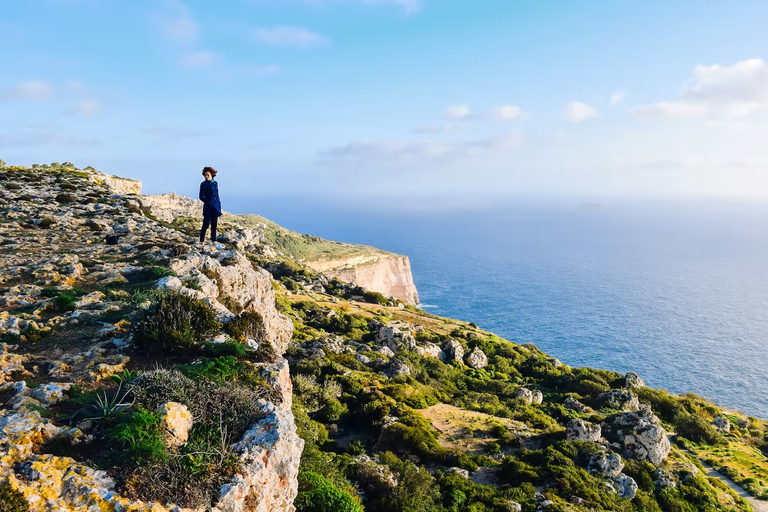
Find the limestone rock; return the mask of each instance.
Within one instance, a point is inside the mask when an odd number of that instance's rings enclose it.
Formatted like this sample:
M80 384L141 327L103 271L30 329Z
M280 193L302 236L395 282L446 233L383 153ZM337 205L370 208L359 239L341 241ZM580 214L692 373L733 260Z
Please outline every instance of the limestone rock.
M528 389L523 387L519 387L521 388L516 389L513 394L513 398L521 399L529 405L533 402L533 393Z
M161 416L161 424L165 435L163 440L165 445L169 447L177 447L181 446L187 442L190 430L193 424L193 418L191 413L185 405L174 402L167 402L159 407L157 411Z
M652 475L653 480L656 487L661 489L669 487L673 488L677 486L674 476L670 473L660 468L657 468Z
M450 467L446 472L446 473L460 476L465 479L469 479L469 472L468 470L456 467Z
M601 436L601 429L600 425L592 423L579 419L571 419L567 425L567 441L589 441L596 442L600 440Z
M638 488L637 484L633 478L623 474L618 474L620 475L613 476L610 481L612 485L611 486L617 493L622 498L630 500L634 498L637 492Z
M731 429L731 424L727 417L721 416L716 416L712 422L712 423L719 431L724 432L729 432Z
M532 393L532 399L531 403L534 405L542 404L543 400L543 393L539 390L533 390Z
M625 387L630 389L642 387L646 386L645 382L640 378L636 372L628 372L625 376Z
M462 362L464 355L464 349L458 341L452 339L448 339L445 343L443 347L443 351L446 355L448 361L457 361Z
M633 411L638 411L640 408L640 404L636 395L630 391L626 390L611 390L599 394L595 401L599 407L608 407L613 409L617 409Z
M390 358L394 357L394 353L390 348L385 346L386 347L382 347L377 351L380 353L385 356L385 357Z
M466 363L470 368L479 369L485 367L488 363L488 359L484 352L478 347L475 347L470 354L466 357Z
M380 323L376 337L376 342L380 345L386 346L394 352L414 350L416 347L416 341L412 333L410 325L404 322L396 321L390 321L385 325Z
M387 368L386 372L390 377L394 377L400 375L410 375L411 371L410 367L402 361L396 359L392 360Z
M280 355L284 353L292 336L293 326L289 318L278 312L275 306L275 297L270 274L262 269L254 267L242 253L229 251L214 251L210 253L191 252L182 259L172 260L169 266L181 279L197 279L201 284L202 292L214 307L221 306L225 303L240 310L251 310L259 312L263 318L268 338L276 353ZM211 287L212 282L210 276L214 276L216 281Z
M570 396L566 398L563 404L566 408L580 412L586 410L586 406L576 399Z
M445 353L440 349L440 347L432 343L427 343L423 346L416 346L414 349L415 352L421 356L424 357L436 358L442 361L446 359Z
M600 474L609 477L613 477L619 475L624 468L624 464L619 455L615 453L608 454L602 453L598 453L591 456L588 466L588 471L591 473Z
M661 464L667 457L671 448L670 443L659 419L647 408L639 411L622 413L610 416L602 423L603 436L610 442L615 442L624 448L626 455L637 460L646 460L656 465Z

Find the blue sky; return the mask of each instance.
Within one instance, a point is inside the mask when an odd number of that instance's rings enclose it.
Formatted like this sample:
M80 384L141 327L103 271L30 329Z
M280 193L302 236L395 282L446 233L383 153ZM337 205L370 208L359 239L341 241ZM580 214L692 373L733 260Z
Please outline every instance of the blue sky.
M170 191L194 195L202 166L216 166L224 189L239 196L315 196L327 198L372 197L423 201L495 196L600 196L768 198L768 1L480 0L233 0L218 3L188 0L29 0L3 5L0 28L4 40L0 55L0 158L13 165L64 161L142 180L146 194Z

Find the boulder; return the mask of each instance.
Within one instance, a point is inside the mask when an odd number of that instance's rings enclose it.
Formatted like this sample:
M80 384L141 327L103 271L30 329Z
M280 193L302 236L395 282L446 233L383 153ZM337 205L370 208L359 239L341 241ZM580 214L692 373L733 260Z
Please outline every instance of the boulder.
M474 369L479 369L487 366L488 362L488 358L484 353L479 347L475 347L469 355L467 356L466 361L467 366Z
M392 358L395 355L393 351L388 347L384 346L384 347L379 348L378 352L388 358Z
M605 407L623 410L636 411L640 409L640 404L636 395L630 391L621 389L623 390L613 390L604 392L598 395L596 402L598 406L602 408Z
M446 355L448 361L457 361L462 362L464 354L464 349L458 341L452 339L448 339L445 343L443 347L443 351Z
M543 394L541 391L537 390L533 390L532 393L532 401L531 403L535 405L541 404L543 401Z
M660 489L671 487L672 488L676 487L676 482L674 476L670 473L658 467L652 474L653 481L656 487Z
M397 359L393 359L390 363L386 370L387 376L394 377L400 375L411 375L411 370L408 365Z
M600 440L601 436L601 429L600 425L592 423L579 419L571 419L567 425L567 441L589 441L596 442Z
M422 357L436 358L442 361L446 360L446 355L440 348L440 347L432 343L427 343L423 346L416 346L414 349L415 352Z
M164 433L163 443L169 447L177 447L181 446L187 442L190 430L193 424L193 418L191 413L185 405L175 402L167 402L159 407L157 411L161 416L161 427Z
M616 414L608 417L601 425L603 435L610 443L616 443L624 449L627 456L637 460L645 460L656 465L661 464L667 457L671 448L670 443L658 417L646 406L643 410Z
M624 464L619 455L615 453L605 454L607 453L598 453L591 456L587 469L590 473L603 475L609 477L613 477L619 475L624 468Z
M620 474L611 478L610 483L613 490L622 498L630 500L634 498L637 492L638 488L637 484L634 479L624 474Z
M513 394L513 398L520 399L524 401L529 405L533 402L533 393L525 387L521 387L516 389Z
M724 432L729 432L731 429L731 423L726 417L722 416L716 416L712 422L712 423L719 431Z
M629 389L642 387L646 386L645 382L640 378L636 372L628 372L625 376L625 387Z
M586 406L576 399L570 396L566 398L563 404L566 408L580 412L586 411Z

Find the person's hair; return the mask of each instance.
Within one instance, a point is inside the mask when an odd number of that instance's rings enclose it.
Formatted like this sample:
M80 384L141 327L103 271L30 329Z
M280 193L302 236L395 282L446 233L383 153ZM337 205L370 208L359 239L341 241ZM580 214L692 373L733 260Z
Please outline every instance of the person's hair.
M204 167L202 172L203 176L206 172L209 172L210 173L212 178L217 176L217 172L214 168L210 167L206 166L208 167Z

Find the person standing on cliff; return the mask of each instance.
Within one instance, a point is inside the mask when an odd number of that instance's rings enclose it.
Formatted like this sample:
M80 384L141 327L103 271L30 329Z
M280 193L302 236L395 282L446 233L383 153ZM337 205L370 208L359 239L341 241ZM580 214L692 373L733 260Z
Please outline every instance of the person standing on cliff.
M214 179L218 172L211 167L204 167L202 173L205 179L200 186L199 198L203 203L203 226L200 233L200 243L203 244L205 240L205 234L210 224L211 232L210 239L214 244L216 241L217 218L222 215L222 212L218 188L218 184Z

